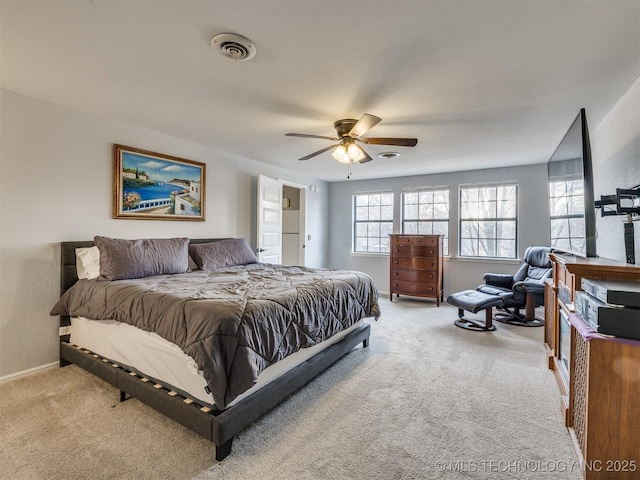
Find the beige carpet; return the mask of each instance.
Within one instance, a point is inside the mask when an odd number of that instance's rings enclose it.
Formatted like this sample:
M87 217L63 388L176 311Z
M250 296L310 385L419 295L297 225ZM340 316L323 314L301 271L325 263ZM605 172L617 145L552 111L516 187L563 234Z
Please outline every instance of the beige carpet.
M574 450L560 414L560 400L553 373L546 368L542 328L511 327L499 323L497 332L469 332L453 326L457 310L445 304L438 309L432 302L402 298L398 301L381 300L382 318L372 325L371 345L366 349L358 348L296 394L237 436L230 457L216 464L210 443L133 399L119 404L117 390L72 365L0 385L0 478L21 479L342 479L577 479L581 478Z

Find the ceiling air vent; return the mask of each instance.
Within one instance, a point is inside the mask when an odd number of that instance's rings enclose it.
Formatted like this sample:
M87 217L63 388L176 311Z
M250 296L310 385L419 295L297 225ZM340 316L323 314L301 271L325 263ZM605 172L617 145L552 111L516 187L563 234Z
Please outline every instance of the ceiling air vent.
M211 46L225 56L236 61L245 61L251 59L256 53L255 45L250 40L243 36L231 33L223 33L214 36L211 40Z
M383 152L378 155L379 158L396 158L400 156L401 155L397 152Z

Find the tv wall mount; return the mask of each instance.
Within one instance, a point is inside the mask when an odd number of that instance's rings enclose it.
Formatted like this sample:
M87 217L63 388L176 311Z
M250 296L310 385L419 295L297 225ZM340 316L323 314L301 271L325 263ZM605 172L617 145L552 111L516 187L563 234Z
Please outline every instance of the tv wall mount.
M625 216L624 221L624 237L626 261L630 264L635 264L635 251L634 244L635 238L633 222L640 220L640 188L636 187L631 189L616 189L616 194L601 196L599 201L595 201L595 207L600 209L602 217L617 215Z

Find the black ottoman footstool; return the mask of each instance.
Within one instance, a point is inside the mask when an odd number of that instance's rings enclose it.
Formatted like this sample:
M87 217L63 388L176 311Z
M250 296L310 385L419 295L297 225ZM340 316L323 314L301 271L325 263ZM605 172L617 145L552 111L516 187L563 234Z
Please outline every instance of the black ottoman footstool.
M493 319L492 307L504 304L501 297L484 293L474 290L467 290L449 295L446 302L458 308L458 313L459 319L455 321L455 325L469 330L478 331L492 331L497 328L493 325ZM465 310L474 313L484 310L486 311L485 323L467 319L463 316Z

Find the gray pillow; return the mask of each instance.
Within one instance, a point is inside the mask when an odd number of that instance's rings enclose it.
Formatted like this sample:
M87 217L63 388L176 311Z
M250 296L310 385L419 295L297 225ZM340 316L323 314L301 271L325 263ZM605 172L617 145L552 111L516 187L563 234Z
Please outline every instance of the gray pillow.
M97 280L114 280L140 278L157 275L184 273L189 272L188 238L156 239L149 239L127 240L96 236L93 241L100 251L100 275Z
M214 242L198 244L190 244L188 248L190 254L193 260L200 269L205 270L214 270L220 268L237 265L242 265L259 262L256 257L245 238L238 238L236 239L228 239Z

